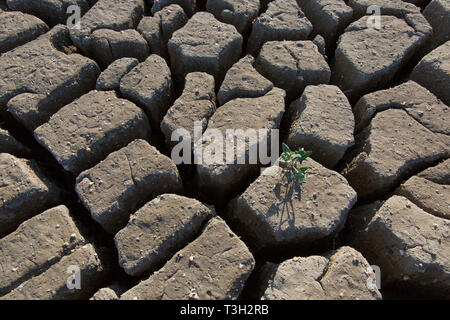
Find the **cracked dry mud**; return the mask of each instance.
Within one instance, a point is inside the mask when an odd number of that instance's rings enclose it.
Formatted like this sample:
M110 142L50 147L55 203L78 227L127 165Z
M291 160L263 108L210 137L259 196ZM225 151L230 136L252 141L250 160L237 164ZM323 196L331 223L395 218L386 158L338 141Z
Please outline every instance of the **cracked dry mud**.
M95 300L190 299L366 299L427 298L450 299L450 0L41 0L0 0L0 300L90 299ZM253 163L239 163L249 159L252 150L270 147L275 142L312 151L305 183L299 186L282 167L259 158ZM224 140L244 143L228 157L214 133L242 129ZM69 5L79 5L81 16L80 29L66 27ZM81 289L67 288L68 268L76 265L81 273ZM367 10L373 4L380 8L380 29L369 26ZM269 134L253 140L245 136L248 129L265 130L280 129L280 135ZM180 151L180 137L186 147L178 157L190 161L200 154L205 162L181 165L172 154ZM374 275L371 264L381 268L381 289L371 284ZM229 163L208 163L213 148L221 149L212 155Z

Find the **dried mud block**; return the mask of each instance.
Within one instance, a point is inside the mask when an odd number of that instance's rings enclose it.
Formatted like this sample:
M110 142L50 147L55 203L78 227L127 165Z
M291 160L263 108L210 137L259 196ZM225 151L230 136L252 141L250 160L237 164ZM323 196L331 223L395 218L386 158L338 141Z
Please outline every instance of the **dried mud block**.
M93 32L90 37L90 50L89 55L103 67L106 67L114 61L126 57L139 59L139 61L143 61L148 57L150 52L149 47L145 39L140 34L138 31L131 29L116 31L108 29L100 29Z
M7 295L1 298L5 300L75 300L88 299L107 279L110 270L102 263L101 254L93 245L88 244L84 246L72 251L72 253L63 257L60 261L55 264L43 273L26 281ZM68 285L70 272L74 266L79 268L75 270L79 272L80 288L69 289Z
M236 98L254 98L262 96L266 94L273 89L273 85L271 81L259 74L254 67L255 60L251 55L247 55L232 66L228 71L218 93L218 102L222 105Z
M48 26L40 19L31 15L13 11L14 12L0 12L0 53L6 52L35 39L42 34L48 31Z
M449 259L450 255L450 238L449 234L450 224L448 220L436 217L424 211L402 196L391 196L381 207L365 228L354 241L354 246L361 249L370 261L381 268L383 276L383 282L387 285L394 283L401 284L408 284L422 290L431 289L434 294L440 294L448 298L450 293Z
M67 12L68 7L75 5L79 7L81 16L89 10L89 0L6 0L7 4L10 9L24 12L38 17L51 25L55 25L59 23L66 24L67 20L70 16Z
M179 5L173 4L175 5L170 5L157 12L151 17L144 17L140 22L137 29L146 40L150 48L150 52L153 54L157 54L166 59L169 59L168 48L167 49L168 42L174 32L184 26L187 22L188 18L183 9Z
M373 6L377 6L380 10L381 15L391 16L395 16L399 18L405 18L409 14L415 14L420 13L420 8L415 5L402 0L349 0L348 4L353 10L355 19L358 19L364 16L373 14L373 12L368 12L369 7Z
M30 150L30 149L17 140L6 130L4 130L0 128L0 153L7 153L11 154L15 156L19 156L29 155L31 151Z
M115 31L121 31L129 29L135 29L142 17L144 12L144 0L98 0L82 17L80 23L80 28L72 28L70 31L71 38L75 45L83 51L87 56L93 56L95 52L95 39L92 34L97 30L102 29L109 29Z
M255 56L256 56L263 45L268 41L297 40L307 40L313 29L312 25L301 10L295 0L276 0L269 3L267 11L262 14L253 22L252 31L248 40L247 52Z
M353 8L354 13L352 18L356 20L364 16L368 23L367 16L375 14L373 10L368 10L372 6L377 6L380 11L380 22L381 24L385 23L383 16L393 16L403 20L417 32L423 34L425 37L422 44L425 46L429 46L429 41L433 32L432 27L427 20L422 14L420 8L408 1L400 0L349 0L348 5ZM420 51L424 49L426 47L422 47Z
M423 14L432 27L433 31L431 50L441 45L450 40L450 31L448 27L448 24L450 20L450 1L446 0L432 0L428 5L423 12Z
M274 85L285 90L287 94L287 101L291 101L300 96L306 86L311 85L326 84L330 81L331 71L325 59L319 51L317 46L311 41L273 41L265 44L262 49L256 61L256 69L265 77L274 83Z
M82 171L91 167L103 159L110 153L123 147L132 141L140 138L144 139L149 137L151 131L145 113L130 101L118 98L114 91L92 91L64 107L51 117L49 121L36 129L34 133L36 140L49 151L64 169L76 175Z
M448 106L450 106L450 92L449 88L450 78L450 41L447 41L446 43L438 47L423 58L414 69L411 75L411 79L428 89Z
M197 4L197 0L157 0L159 1L154 1L151 10L152 14L154 15L161 10L166 7L171 5L176 4L182 7L188 16L192 16L196 11Z
M326 46L325 39L320 35L316 35L313 40L313 43L317 46L320 53L326 57Z
M450 185L450 159L448 159L433 167L427 169L418 174L418 176L426 179L435 183L442 184Z
M198 162L196 176L198 185L202 191L209 195L222 199L229 196L249 179L258 174L261 160L259 156L251 160L249 153L267 145L268 150L270 150L271 129L279 129L281 118L284 112L284 100L285 94L282 89L274 88L264 96L256 98L240 98L232 100L219 108L210 119L208 126L201 139L197 141L194 147L194 153Z
M258 15L260 7L260 0L207 0L206 6L206 10L211 13L219 20L226 23L231 24L235 26L238 32L242 34L248 33L251 27L252 22Z
M334 48L338 37L352 20L353 16L353 9L347 5L344 1L340 0L297 0L298 3L301 9L312 24L314 28L314 33L322 36L325 40L327 48Z
M172 141L172 137L176 131L180 134L184 133L183 139L187 141L193 146L195 139L195 121L201 122L201 129L200 136L206 128L209 119L216 110L215 93L215 82L214 77L206 73L195 72L187 74L184 90L181 96L175 101L174 105L170 107L161 124L161 130L165 136L167 144L173 146L180 141Z
M152 129L157 130L160 128L160 124L164 116L172 103L173 95L173 89L171 72L164 59L157 55L151 55L146 60L135 67L120 80L120 91L123 96L129 100L134 102L144 110L148 116L151 123Z
M171 159L161 154L144 140L135 140L127 146L111 154L104 160L95 166L81 173L76 180L76 191L81 201L90 212L92 217L96 221L108 232L114 234L125 226L129 220L130 214L156 196L165 193L179 193L182 189L181 179L176 166Z
M366 95L361 98L354 107L354 111L356 124L356 132L359 132L369 125L372 118L379 112L389 109L403 109L412 117L428 129L436 133L441 134L450 138L450 129L447 124L450 110L450 108L437 98L425 88L413 81L410 81L389 89L377 91Z
M382 297L376 286L369 288L368 283L370 283L370 265L361 253L350 247L344 246L334 252L330 253L326 256L295 257L285 261L278 265L268 263L262 268L266 278L261 285L263 292L262 300L380 300Z
M241 54L243 39L234 26L220 22L211 13L205 12L199 12L192 17L184 27L174 32L168 43L168 48L172 69L179 82L187 73L196 72L206 72L216 77L216 80L223 79L227 70L238 60Z
M283 170L276 165L270 167L257 179L250 185L244 193L232 200L229 210L230 218L238 224L241 229L245 231L251 242L257 250L272 249L277 250L281 248L305 246L337 234L344 225L348 212L356 202L357 198L356 192L351 188L345 178L336 172L328 169L311 159L307 159L304 166L308 168L306 182L300 186Z
M48 210L26 221L19 226L17 230L10 234L0 240L0 263L2 267L2 276L0 280L0 295L7 293L30 278L38 275L59 261L65 255L85 242L74 222L69 214L69 210L64 206L59 206ZM64 274L65 278L69 277Z
M418 52L431 33L431 28L412 27L405 20L392 16L381 16L382 21L380 29L371 28L367 23L367 18L363 17L346 28L345 33L340 37L334 57L335 61L332 73L332 83L338 85L349 98L351 102L358 99L363 95L378 88L386 86L394 77L399 70ZM386 43L391 44L386 47Z
M38 38L0 56L0 72L2 76L0 80L0 111L4 111L6 107L13 117L31 131L49 119L51 115L64 106L95 87L95 82L100 72L98 65L93 61L78 54L67 54L70 46L69 32L66 27L58 25Z
M370 126L367 127L356 136L356 147L354 151L355 156L343 173L351 185L358 193L359 199L365 199L378 197L390 192L403 180L413 173L424 167L449 156L450 149L441 136L429 130L411 117L403 110L391 109L378 113L372 120Z
M17 158L9 154L1 153L0 156L0 237L14 230L25 220L47 209L56 204L60 201L60 190L49 179L45 177L42 171L33 160L28 160Z
M120 80L130 71L136 66L138 65L139 61L134 58L122 58L115 61L107 67L107 69L102 72L97 80L96 85L96 89L105 91L114 90L118 90L120 87Z
M254 267L254 258L246 246L229 228L221 218L216 217L210 220L199 237L177 253L166 263L164 267L148 278L126 292L121 296L121 300L186 300L190 299L213 300L233 300L237 299L246 281Z
M354 118L351 106L346 97L338 87L330 85L320 85L318 86L307 86L302 96L291 104L289 108L290 120L290 128L287 140L287 144L294 150L301 148L312 152L312 158L328 168L334 168L347 150L354 145Z
M101 301L120 300L117 294L113 289L109 288L100 288L90 299L90 300Z
M171 258L178 250L182 249L185 245L194 240L197 235L201 230L205 222L214 215L214 211L204 205L200 202L196 200L173 194L164 194L149 202L132 215L126 227L118 232L114 238L119 257L119 263L126 273L134 276L154 270L155 267Z
M408 199L423 210L438 217L450 219L450 160L447 160L434 167L429 168L415 176L412 177L405 182L396 189L395 193Z

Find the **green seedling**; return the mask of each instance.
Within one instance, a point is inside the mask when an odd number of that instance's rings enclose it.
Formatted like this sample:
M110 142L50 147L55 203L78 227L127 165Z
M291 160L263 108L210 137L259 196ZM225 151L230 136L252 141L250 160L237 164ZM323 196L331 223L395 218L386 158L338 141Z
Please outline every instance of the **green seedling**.
M306 179L306 172L308 169L308 167L302 167L301 164L313 153L310 151L305 151L302 147L296 151L292 151L287 144L283 143L282 146L282 150L283 152L280 158L279 162L282 167L290 172L290 177L297 182L300 187L305 181Z

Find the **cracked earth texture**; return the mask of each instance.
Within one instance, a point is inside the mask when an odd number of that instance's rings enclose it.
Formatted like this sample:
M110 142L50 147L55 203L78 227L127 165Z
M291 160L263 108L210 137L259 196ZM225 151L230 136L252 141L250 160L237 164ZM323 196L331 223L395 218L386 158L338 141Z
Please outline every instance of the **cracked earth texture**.
M186 299L347 299L450 298L450 0L0 0L0 300L33 299L89 299L93 300ZM190 152L202 145L215 146L208 138L211 129L280 129L279 143L312 151L305 184L298 186L275 164L239 164L236 160L264 142L260 140L249 142L228 164L177 164L170 155L178 146L170 137L180 127L193 136L195 123L200 123L200 135L186 144ZM67 27L67 6L78 5L81 13L80 29ZM81 273L81 289L67 288L67 269L75 264ZM380 7L380 29L369 25L367 8L372 5ZM372 264L381 268L381 289L368 283L373 276Z

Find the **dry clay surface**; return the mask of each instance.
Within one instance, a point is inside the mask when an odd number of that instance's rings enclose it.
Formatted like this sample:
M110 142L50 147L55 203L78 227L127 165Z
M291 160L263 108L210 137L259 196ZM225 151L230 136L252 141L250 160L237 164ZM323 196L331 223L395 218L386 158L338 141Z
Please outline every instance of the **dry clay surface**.
M431 298L450 299L450 0L42 0L4 0L0 2L0 300L53 300L57 299L132 300L262 299L266 300ZM306 181L300 186L278 162L281 141L294 150L302 148L313 152L306 162ZM73 27L70 7L78 6L82 20ZM379 8L380 18L370 16L373 4ZM271 158L263 155L272 146ZM264 133L253 138L252 130Z

